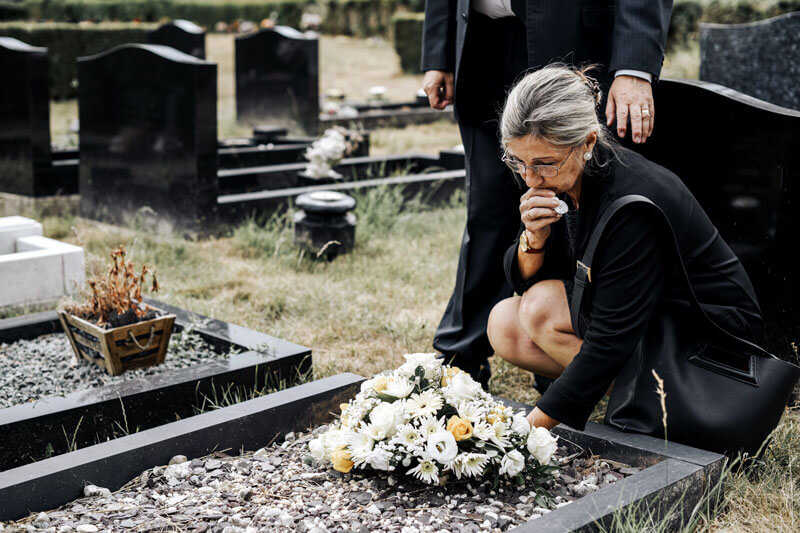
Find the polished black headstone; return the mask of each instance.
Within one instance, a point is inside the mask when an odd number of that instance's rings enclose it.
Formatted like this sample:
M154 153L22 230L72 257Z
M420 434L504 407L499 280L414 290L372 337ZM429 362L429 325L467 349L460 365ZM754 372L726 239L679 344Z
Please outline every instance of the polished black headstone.
M199 26L187 20L180 19L176 19L148 33L148 43L169 46L200 59L205 59L205 31Z
M750 23L729 25L721 24L702 24L700 32L700 79L726 86L746 94L777 105L800 110L800 12L793 12L769 19Z
M319 118L318 57L318 39L284 26L264 29L256 33L236 38L235 47L237 114L239 120L253 123L262 121L281 122L299 127L307 132L316 132Z
M43 194L42 187L37 181L43 170L50 166L48 67L47 48L34 47L13 38L0 37L0 71L3 75L0 85L0 192L32 196Z
M800 112L772 105L721 86L704 82L684 80L661 80L655 87L657 118L653 136L636 149L652 160L675 172L689 187L731 248L742 261L754 285L768 328L767 345L776 355L792 357L791 342L800 341L800 300L796 296L800 290L800 230L800 151L797 146L800 139Z
M96 56L79 58L80 169L81 211L85 216L115 222L129 222L141 208L148 207L154 210L159 221L178 227L201 228L212 222L217 194L217 66L165 46L130 44L117 47Z

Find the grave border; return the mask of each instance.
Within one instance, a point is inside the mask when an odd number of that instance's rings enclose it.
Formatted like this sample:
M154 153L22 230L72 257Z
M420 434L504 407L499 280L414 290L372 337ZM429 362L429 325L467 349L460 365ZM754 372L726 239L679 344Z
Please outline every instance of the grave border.
M179 454L198 458L221 448L254 449L288 432L315 426L329 420L329 413L338 411L338 404L352 397L364 378L353 374L340 374L269 395L36 463L0 473L0 520L18 519L30 512L56 507L81 496L83 484L91 483L115 490L146 469L167 463L170 457ZM673 515L676 522L686 519L710 488L718 485L725 462L724 456L642 435L627 434L601 424L589 423L584 432L562 427L553 430L559 437L612 459L609 455L635 452L645 470L510 530L517 532L596 531L598 524L609 525L617 509L644 504L659 518L667 513L676 502L684 502L679 512ZM42 495L37 488L47 485L43 503L35 498ZM530 407L506 400L513 408ZM31 506L31 501L39 501L38 507ZM268 423L273 431L264 431Z
M216 351L222 353L235 348L243 352L224 360L207 362L187 368L171 370L149 378L138 378L57 396L43 398L35 402L0 408L0 442L26 442L25 446L12 449L0 446L0 468L14 469L26 457L39 457L47 443L60 442L61 432L74 427L76 436L83 420L82 438L75 442L81 447L91 442L89 429L106 427L105 434L112 430L114 421L124 420L128 428L146 427L153 413L162 413L161 423L168 423L163 412L174 412L181 417L191 416L192 404L186 404L185 398L211 397L218 389L264 386L270 380L285 380L290 383L311 370L311 349L236 325L213 319L153 300L145 301L177 316L176 325L183 327L193 322L204 324L195 330ZM55 310L0 320L0 344L63 331Z

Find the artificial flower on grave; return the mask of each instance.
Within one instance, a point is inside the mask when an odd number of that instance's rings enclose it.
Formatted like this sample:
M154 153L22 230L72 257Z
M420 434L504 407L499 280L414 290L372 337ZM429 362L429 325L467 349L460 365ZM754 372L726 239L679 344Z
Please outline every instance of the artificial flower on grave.
M363 139L360 135L348 133L344 128L334 127L326 130L320 138L315 141L306 149L304 156L309 162L305 169L304 173L311 178L341 178L340 174L335 171L334 167L340 163L343 158L352 153Z
M393 371L386 371L364 382L355 398L340 406L342 412L340 418L309 443L309 452L314 459L343 473L364 472L405 474L430 485L441 485L453 480L471 479L496 483L503 477L531 486L544 506L550 499L544 487L558 468L553 460L557 445L556 438L545 428L531 428L523 412L516 412L487 393L466 373L444 364L433 354L407 354L403 365Z

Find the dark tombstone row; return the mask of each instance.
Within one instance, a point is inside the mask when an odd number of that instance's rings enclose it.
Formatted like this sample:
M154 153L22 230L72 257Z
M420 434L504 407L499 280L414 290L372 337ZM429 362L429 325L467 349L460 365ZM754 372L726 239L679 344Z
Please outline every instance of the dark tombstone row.
M700 32L700 79L722 85L771 103L794 109L800 109L800 12L793 12L769 19L750 23L729 25L719 24L702 24Z
M319 117L318 39L285 26L272 28L236 38L235 45L236 92L237 117L241 122L284 122L300 128L309 133L316 133Z
M148 43L169 46L200 59L205 59L205 31L199 26L187 20L177 19L158 28L148 33Z
M0 192L35 197L77 193L77 165L73 161L54 156L50 147L48 69L47 48L34 47L14 38L0 37L0 72L5 73L0 84Z
M41 172L50 165L49 103L48 86L48 61L46 48L34 47L13 38L0 37L0 71L5 72L0 88L0 191L31 196L41 193L42 184L39 179Z
M791 342L800 341L800 301L796 298L800 284L797 274L800 270L800 151L796 146L800 137L800 112L766 103L725 87L700 81L679 80L662 80L656 87L655 100L658 104L659 116L653 136L637 150L676 173L688 185L732 249L742 261L755 287L768 327L767 344L776 354L791 355Z
M144 205L154 210L159 221L166 221L177 227L202 228L213 222L217 190L217 66L166 46L127 44L97 55L79 59L80 173L81 211L88 217L116 222L130 221Z

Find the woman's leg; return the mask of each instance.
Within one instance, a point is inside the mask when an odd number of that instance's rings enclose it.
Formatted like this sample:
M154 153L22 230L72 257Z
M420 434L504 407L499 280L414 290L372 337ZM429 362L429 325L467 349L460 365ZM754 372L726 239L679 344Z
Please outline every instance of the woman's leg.
M579 351L582 341L573 333L565 291L562 282L557 280L545 280L533 286L521 297L516 296L503 300L493 308L489 318L487 332L491 343L497 355L517 366L551 378L558 377Z

